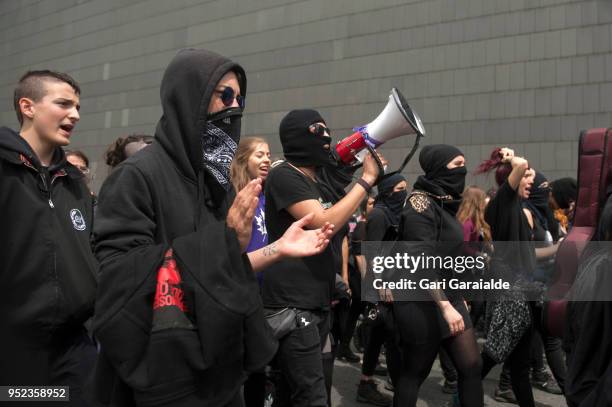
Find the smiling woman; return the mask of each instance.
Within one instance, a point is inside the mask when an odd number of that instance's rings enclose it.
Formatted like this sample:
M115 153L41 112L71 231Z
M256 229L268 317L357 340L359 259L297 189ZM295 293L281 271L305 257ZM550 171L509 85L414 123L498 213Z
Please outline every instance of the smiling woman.
M231 167L230 176L235 189L239 191L245 187L250 181L259 178L265 183L271 163L269 147L267 143L263 138L255 137L249 137L241 140ZM258 206L253 221L251 239L247 248L247 252L255 250L266 245L268 241L265 220L265 198L262 187L262 191L258 198ZM258 278L261 284L261 274L258 273Z

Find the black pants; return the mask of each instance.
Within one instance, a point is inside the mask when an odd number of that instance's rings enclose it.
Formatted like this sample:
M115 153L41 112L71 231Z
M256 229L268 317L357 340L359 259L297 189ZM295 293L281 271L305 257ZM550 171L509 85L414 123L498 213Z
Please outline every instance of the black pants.
M564 352L562 348L562 339L548 335L545 328L542 323L542 315L543 309L539 306L533 307L535 335L533 335L532 346L532 353L535 349L537 359L534 367L539 368L543 368L542 347L544 348L544 352L551 371L559 386L563 390L565 385L566 373L566 368L564 356Z
M380 313L378 317L380 320L374 322L367 319L364 327L367 331L367 341L364 345L364 351L362 369L363 376L373 376L383 344L385 343L386 353L387 368L393 383L399 375L400 357L400 353L397 344L391 307L380 302L378 306Z
M66 407L72 406L79 407L88 406L84 398L85 392L83 387L91 376L97 355L97 350L84 328L78 328L54 339L52 343L44 348L25 349L17 343L15 348L7 349L2 349L2 352L12 352L12 355L2 355L0 379L0 385L34 385L57 386L68 386L70 401L44 404L49 406L54 405ZM23 403L17 403L14 405L23 405Z
M262 372L257 372L250 374L244 384L243 389L244 401L246 407L263 407L265 402L266 390L266 385L267 379L266 374L263 370Z
M322 407L328 407L328 394L326 388L326 379L324 374L322 352L329 340L330 324L329 313L324 312L311 315L316 317L310 321L305 316L307 325L302 325L288 334L279 341L279 348L275 360L281 373L281 378L279 382L274 406L286 406L299 407L303 406Z

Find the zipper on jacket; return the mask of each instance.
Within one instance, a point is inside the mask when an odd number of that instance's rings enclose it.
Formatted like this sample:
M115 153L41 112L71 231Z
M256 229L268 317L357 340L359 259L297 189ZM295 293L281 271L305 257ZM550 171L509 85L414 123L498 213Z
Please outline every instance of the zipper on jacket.
M48 202L49 206L53 209L54 208L54 204L51 197L51 191L47 184L46 180L43 173L40 172L37 168L33 166L25 156L21 155L20 154L21 161L22 161L24 165L33 170L40 175L43 185L48 196ZM51 180L51 185L53 181L54 180Z
M48 196L48 202L50 207L53 208L54 208L54 204L51 197L51 191L47 184L46 180L43 174L39 172L39 174L41 177L44 186Z

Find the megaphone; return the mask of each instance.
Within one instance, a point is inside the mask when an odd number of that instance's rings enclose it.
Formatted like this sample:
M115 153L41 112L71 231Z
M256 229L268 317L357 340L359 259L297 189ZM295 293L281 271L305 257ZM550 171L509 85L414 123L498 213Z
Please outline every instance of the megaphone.
M409 156L404 162L400 170L405 166L416 150L419 139L425 135L425 129L418 114L412 110L399 90L392 88L387 105L375 120L364 126L353 128L354 133L337 143L335 150L336 159L346 165L352 165L362 161L368 151L376 148L390 140L404 135L417 134L417 140Z

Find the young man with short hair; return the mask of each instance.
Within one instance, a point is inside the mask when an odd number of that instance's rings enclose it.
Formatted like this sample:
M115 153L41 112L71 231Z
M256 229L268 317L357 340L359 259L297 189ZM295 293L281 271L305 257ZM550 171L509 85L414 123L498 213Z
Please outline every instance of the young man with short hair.
M0 385L44 385L69 386L71 405L81 405L81 387L93 365L96 351L82 324L93 314L96 284L95 273L96 263L90 248L90 236L92 229L92 201L81 172L67 161L62 147L68 145L79 116L79 84L67 74L46 70L27 72L19 81L14 94L14 105L21 127L18 133L6 127L0 128L0 220L3 229L0 235L0 280L3 288L0 297Z

